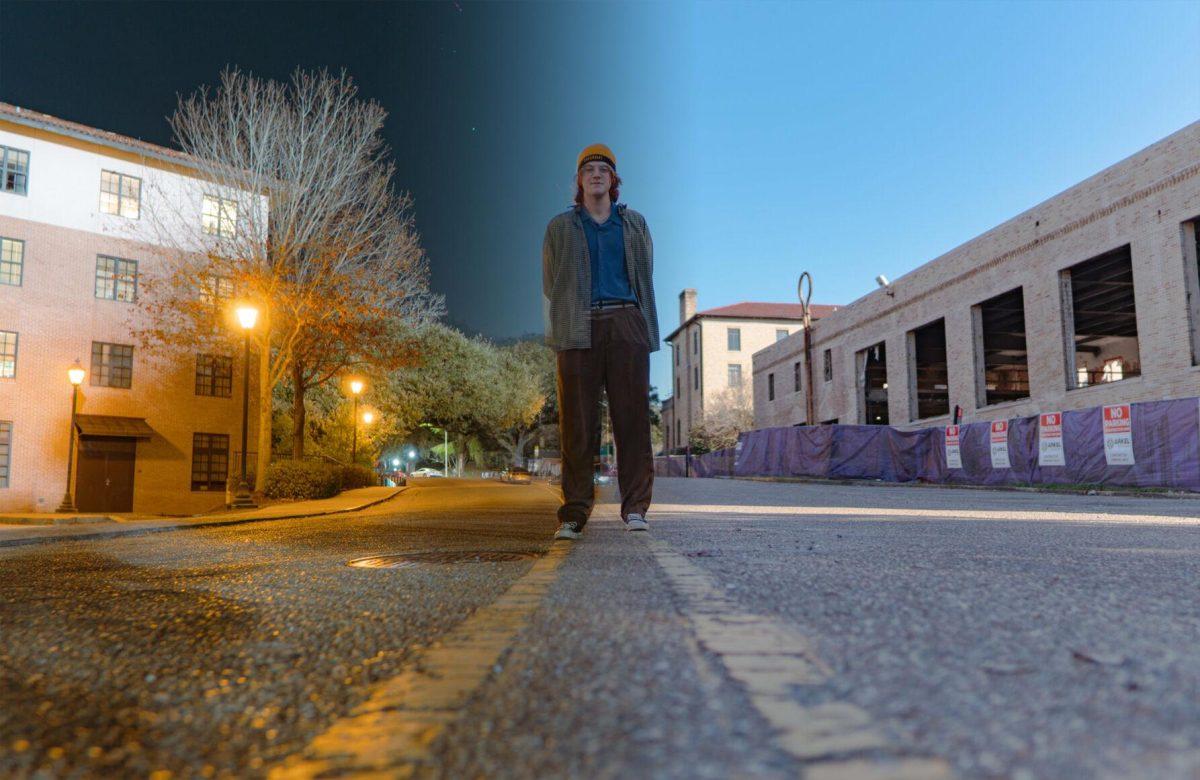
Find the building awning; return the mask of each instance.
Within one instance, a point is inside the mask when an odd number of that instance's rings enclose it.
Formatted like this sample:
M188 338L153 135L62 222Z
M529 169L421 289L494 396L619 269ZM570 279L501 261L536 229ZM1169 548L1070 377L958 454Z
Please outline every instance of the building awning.
M148 439L152 438L155 432L146 422L144 418L101 415L90 415L78 414L76 418L76 425L81 435L103 437L110 437Z

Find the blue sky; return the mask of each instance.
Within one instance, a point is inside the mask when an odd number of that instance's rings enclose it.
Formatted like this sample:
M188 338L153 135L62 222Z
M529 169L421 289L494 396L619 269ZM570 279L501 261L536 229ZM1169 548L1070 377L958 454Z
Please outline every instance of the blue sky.
M656 241L656 289L664 335L678 323L677 294L684 286L697 288L701 309L747 300L795 301L796 277L805 268L814 275L816 302L847 303L872 290L877 273L893 279L1200 118L1200 3L972 3L698 4L640 7L663 34L644 63L645 92L609 136L628 184L621 197L646 215ZM651 380L669 396L671 366L664 351L653 356Z

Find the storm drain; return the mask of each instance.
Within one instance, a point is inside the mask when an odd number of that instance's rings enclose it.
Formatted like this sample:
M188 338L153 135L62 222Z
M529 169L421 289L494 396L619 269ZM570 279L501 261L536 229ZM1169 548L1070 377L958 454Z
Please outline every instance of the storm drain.
M533 551L506 551L490 550L476 551L466 550L464 551L442 551L412 552L372 556L355 559L349 562L349 566L365 568L406 568L410 567L521 561L541 557L542 553Z

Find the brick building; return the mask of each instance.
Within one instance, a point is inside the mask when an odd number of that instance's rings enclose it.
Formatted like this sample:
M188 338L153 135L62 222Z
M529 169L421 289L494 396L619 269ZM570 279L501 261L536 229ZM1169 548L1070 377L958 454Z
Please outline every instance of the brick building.
M0 511L54 511L63 499L66 485L72 389L67 372L77 362L88 373L79 389L76 504L81 511L195 513L226 503L226 478L240 454L242 359L234 344L217 354L149 354L132 333L147 321L138 306L141 281L163 261L162 222L153 225L147 214L158 204L184 219L194 219L206 232L230 230L237 221L235 200L207 194L212 188L199 180L189 159L180 152L0 103ZM214 304L220 306L223 287L217 285Z
M749 390L750 355L768 345L802 331L803 318L800 304L744 302L697 312L697 290L685 289L680 294L679 326L665 338L672 351L672 396L664 401L662 413L664 451L669 452L685 449L692 429L702 420L707 403L709 409L724 394L744 387ZM836 306L812 305L812 317L816 319L836 311ZM751 403L747 391L746 404Z
M753 354L755 425L759 428L806 423L806 393L815 392L815 422L886 424L907 428L947 424L958 405L965 421L1001 419L1122 402L1200 396L1200 271L1197 259L1197 227L1200 222L1200 122L1193 124L839 310L813 328L813 388L791 381L803 365L803 339L790 337Z

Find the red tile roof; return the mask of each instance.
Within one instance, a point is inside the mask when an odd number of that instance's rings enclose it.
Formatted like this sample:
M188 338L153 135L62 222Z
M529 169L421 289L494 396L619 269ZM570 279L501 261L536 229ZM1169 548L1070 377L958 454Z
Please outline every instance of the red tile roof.
M186 164L192 162L193 158L179 150L161 146L120 134L92 127L0 101L0 119L6 119L21 124L61 132L68 135L89 140L98 143Z
M803 320L802 304L794 303L743 302L697 312L696 316L726 317L733 318L785 319ZM810 313L813 319L819 319L832 313L841 307L834 305L810 304Z

